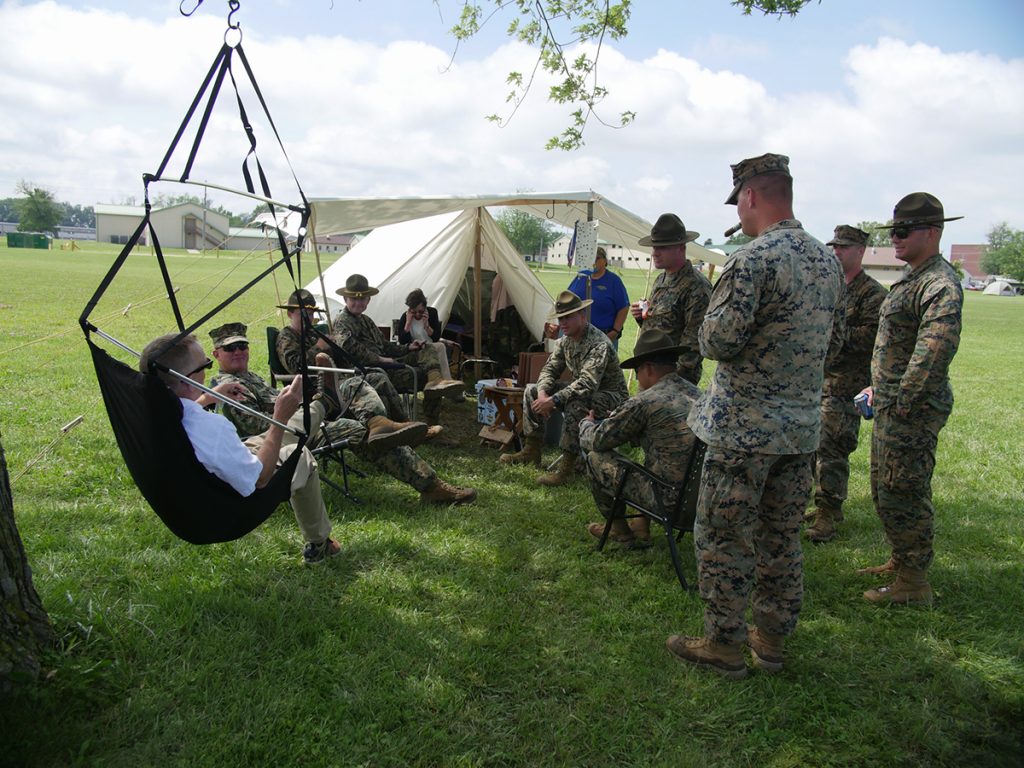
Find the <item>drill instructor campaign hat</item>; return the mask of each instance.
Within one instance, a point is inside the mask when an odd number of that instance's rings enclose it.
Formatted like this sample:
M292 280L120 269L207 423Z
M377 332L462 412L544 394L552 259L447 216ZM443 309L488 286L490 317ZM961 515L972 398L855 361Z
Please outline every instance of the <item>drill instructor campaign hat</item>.
M579 312L592 304L594 300L582 300L577 296L569 291L562 291L556 299L554 311L547 319L551 321Z
M642 330L634 347L634 356L621 362L619 367L627 369L636 368L641 364L650 361L658 361L674 365L683 348L677 345L667 333L657 329Z
M353 274L347 278L345 286L336 290L336 293L344 297L353 298L363 298L379 294L378 288L369 286L368 280L365 276L358 274Z
M915 192L904 197L897 203L894 209L892 223L878 227L878 229L891 229L898 227L921 225L940 226L943 222L958 220L964 218L963 216L945 217L942 203L933 195L923 192Z
M315 297L306 289L297 289L291 293L285 305L276 305L280 308L288 310L303 309L309 309L315 312L323 313L325 311L317 306Z
M673 213L665 213L660 216L651 230L651 234L638 240L638 246L669 246L685 244L694 241L699 237L699 233L687 230L681 219Z

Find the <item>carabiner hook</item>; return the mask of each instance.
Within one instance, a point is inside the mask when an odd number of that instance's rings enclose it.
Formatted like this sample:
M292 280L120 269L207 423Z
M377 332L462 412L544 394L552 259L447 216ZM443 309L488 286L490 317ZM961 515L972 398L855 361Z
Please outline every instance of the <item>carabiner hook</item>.
M240 23L231 21L234 14L239 10L240 6L239 0L229 0L228 4L230 9L228 15L227 24L230 29L240 29Z
M203 0L195 0L195 4L191 11L186 12L185 9L186 0L181 0L179 7L179 11L182 15L186 17L190 17L199 7L202 4Z

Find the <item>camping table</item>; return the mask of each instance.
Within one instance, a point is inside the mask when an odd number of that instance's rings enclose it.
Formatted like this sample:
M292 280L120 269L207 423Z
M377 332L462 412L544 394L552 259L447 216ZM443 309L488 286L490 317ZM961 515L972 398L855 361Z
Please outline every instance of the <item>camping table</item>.
M495 405L496 411L493 425L484 427L478 436L483 440L497 442L505 449L513 442L519 439L523 416L522 410L524 388L508 386L485 386L482 391L484 396Z

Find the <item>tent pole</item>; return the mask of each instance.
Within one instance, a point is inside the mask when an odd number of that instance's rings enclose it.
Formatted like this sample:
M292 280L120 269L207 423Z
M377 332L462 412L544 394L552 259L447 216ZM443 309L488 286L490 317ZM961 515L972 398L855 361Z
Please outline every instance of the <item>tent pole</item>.
M315 208L311 213L307 228L310 234L320 286L321 294L323 300L325 313L329 330L333 327L333 321L330 312L329 304L326 290L315 228Z
M474 253L474 297L473 301L474 307L474 357L478 359L482 358L482 281L481 272L482 250L482 228L481 224L482 214L482 208L477 207L476 238ZM477 380L481 379L482 368L478 362L475 366L474 375Z

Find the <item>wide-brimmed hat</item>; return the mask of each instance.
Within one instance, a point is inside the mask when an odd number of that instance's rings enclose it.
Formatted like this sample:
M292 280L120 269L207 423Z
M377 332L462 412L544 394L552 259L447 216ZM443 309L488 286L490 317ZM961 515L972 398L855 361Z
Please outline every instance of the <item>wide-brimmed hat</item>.
M209 334L212 339L214 344L214 348L220 348L229 344L240 342L249 343L246 336L247 326L241 323L228 323L211 330Z
M649 236L641 238L637 243L641 246L666 246L679 245L694 241L699 237L699 233L687 230L681 219L673 213L665 213L660 216L652 228Z
M288 310L303 309L307 309L316 312L323 312L325 311L317 306L315 297L306 289L298 289L290 294L287 304L283 305L276 305L280 308Z
M562 291L556 299L554 311L549 315L548 320L551 321L581 311L592 304L594 300L582 300L575 294L569 291Z
M344 297L353 298L360 298L369 297L378 294L379 290L375 287L370 286L366 277L359 274L353 274L347 278L345 286L336 290L336 293Z
M661 360L667 363L674 363L683 350L666 332L656 329L650 329L640 332L634 348L633 356L621 362L620 367L628 369L636 368L642 363L654 360Z
M903 197L894 208L892 224L881 225L878 229L891 229L895 227L919 225L936 225L944 222L962 219L964 216L945 217L942 203L933 195L923 192L916 192Z
M837 225L834 230L834 237L825 244L829 246L862 246L866 245L870 237L869 233L850 225Z
M767 153L761 156L745 159L736 164L731 165L734 187L725 203L731 205L737 204L739 192L745 183L756 176L766 174L780 174L792 179L789 169L789 156Z

